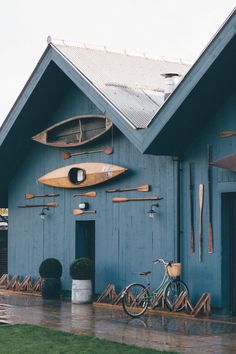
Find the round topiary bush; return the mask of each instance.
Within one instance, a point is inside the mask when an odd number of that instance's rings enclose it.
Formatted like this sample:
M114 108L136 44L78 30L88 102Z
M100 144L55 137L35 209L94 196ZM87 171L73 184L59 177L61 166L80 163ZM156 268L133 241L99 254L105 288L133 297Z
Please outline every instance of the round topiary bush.
M83 257L82 257L73 261L70 266L70 274L73 280L90 280L92 276L92 262L89 258Z
M62 274L62 266L59 260L58 260L54 258L49 258L42 261L42 262L39 268L39 273L42 278L60 278Z

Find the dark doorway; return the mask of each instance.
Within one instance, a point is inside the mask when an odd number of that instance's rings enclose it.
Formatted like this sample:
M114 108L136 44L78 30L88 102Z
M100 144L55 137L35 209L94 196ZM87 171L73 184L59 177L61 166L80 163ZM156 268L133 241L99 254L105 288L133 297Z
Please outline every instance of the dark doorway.
M224 193L222 196L222 248L223 252L222 267L223 265L222 273L222 277L223 281L222 285L223 293L223 300L226 308L228 308L229 312L234 315L236 314L236 193Z
M0 230L0 276L1 276L8 273L8 256L7 247L8 249L7 242L7 230Z
M86 257L92 260L94 267L92 282L93 284L93 289L96 289L94 288L95 282L95 221L76 221L76 228L75 249L75 258Z

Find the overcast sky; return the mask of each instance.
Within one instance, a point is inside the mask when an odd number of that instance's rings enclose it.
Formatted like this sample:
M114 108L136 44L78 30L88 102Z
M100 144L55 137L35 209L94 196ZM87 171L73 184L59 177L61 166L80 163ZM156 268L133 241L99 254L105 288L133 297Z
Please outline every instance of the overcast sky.
M156 57L181 58L187 61L193 62L208 43L236 5L236 0L108 0L42 0L38 1L26 0L2 0L0 4L0 31L1 35L0 76L0 124L4 120L45 49L47 45L46 40L48 35L57 38L95 45L105 46L109 48L126 49L136 53L145 53Z

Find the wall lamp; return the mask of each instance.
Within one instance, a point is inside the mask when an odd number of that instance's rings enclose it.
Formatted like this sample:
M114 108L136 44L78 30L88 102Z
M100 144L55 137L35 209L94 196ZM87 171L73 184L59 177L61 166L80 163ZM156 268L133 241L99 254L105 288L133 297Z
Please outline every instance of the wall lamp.
M157 202L156 204L152 204L151 207L151 209L147 212L148 216L148 217L153 219L157 213L153 208L154 207L159 207L159 205Z
M89 206L89 203L85 202L81 202L78 206L80 210L87 210Z
M43 207L43 208L40 214L39 213L41 220L45 220L45 219L48 215L49 214L45 211L49 211L49 207Z

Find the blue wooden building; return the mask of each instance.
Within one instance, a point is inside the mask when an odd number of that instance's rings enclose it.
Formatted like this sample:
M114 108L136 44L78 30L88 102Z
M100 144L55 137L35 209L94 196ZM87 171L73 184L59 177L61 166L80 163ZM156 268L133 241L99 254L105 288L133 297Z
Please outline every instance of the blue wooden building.
M8 248L8 273L13 274L38 276L38 267L42 260L48 257L57 257L63 265L62 285L64 290L70 290L69 264L76 258L83 255L93 258L95 262L95 293L101 293L107 283L114 283L118 290L130 281L137 280L139 271L149 269L153 271L151 281L156 285L161 278L163 269L151 264L152 259L159 257L171 260L180 260L183 265L183 280L188 284L193 302L205 291L211 292L214 307L225 312L236 312L235 235L235 224L233 216L235 211L236 180L235 172L208 166L207 145L211 147L211 162L235 152L235 137L220 139L218 133L223 130L235 129L235 85L234 81L235 71L236 42L235 33L236 15L234 12L191 68L183 63L162 61L120 53L81 47L72 43L50 41L38 64L5 121L0 132L0 157L4 167L0 173L0 207L9 207ZM96 154L71 158L69 163L61 158L62 149L49 147L32 141L31 137L51 125L70 117L87 114L104 115L113 122L113 128L102 137L85 146L69 150L98 149L111 144L114 151L112 155ZM73 198L74 190L49 187L37 182L37 178L50 171L70 163L87 161L117 164L128 169L128 173L91 188L97 192L97 198ZM58 208L50 208L47 219L42 221L39 215L42 209L30 208L19 209L17 205L26 204L24 193L59 193L55 200L58 204ZM147 213L153 203L149 201L121 203L111 203L114 196L136 197L161 196L156 218L149 219ZM165 79L161 74L179 74L184 78L170 96L165 97ZM208 254L208 228L209 218L208 173L210 169L211 186L213 241L213 251ZM199 260L199 184L204 185L202 224L202 256ZM113 188L127 188L144 184L151 185L150 191L145 193L135 191L111 195L104 191ZM93 215L73 216L72 211L82 201L89 202L89 208L98 211ZM192 175L192 213L190 213L190 193L189 168L190 164ZM191 221L194 229L195 251L191 250L190 237ZM45 197L44 203L50 201Z

